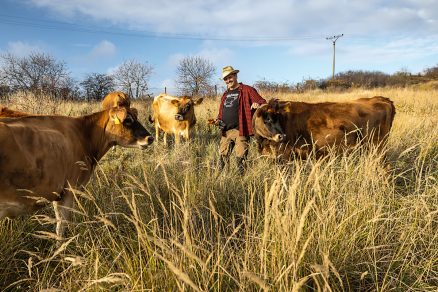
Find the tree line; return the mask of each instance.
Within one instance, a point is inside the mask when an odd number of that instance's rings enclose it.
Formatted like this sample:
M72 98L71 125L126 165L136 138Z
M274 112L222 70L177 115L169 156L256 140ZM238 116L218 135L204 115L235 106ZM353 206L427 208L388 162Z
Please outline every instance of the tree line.
M147 61L143 62L133 59L126 60L110 74L94 72L86 75L83 80L75 80L71 75L65 62L58 60L49 54L38 52L32 52L28 56L20 57L10 53L0 55L0 98L5 98L18 91L30 92L37 96L49 96L58 100L100 100L108 93L115 90L124 91L134 98L150 96L149 81L154 69ZM258 89L265 92L301 92L318 89L327 90L333 89L340 90L354 88L372 88L389 86L402 87L438 79L438 65L425 69L422 73L412 74L405 69L392 74L375 71L350 70L336 74L334 79L330 78L320 79L305 79L301 82L293 83L285 82L281 83L264 80L256 81L253 85ZM188 56L180 60L177 66L175 83L179 94L194 96L215 96L215 67L210 61L198 56Z
M28 56L20 57L10 53L0 55L0 98L5 98L9 95L19 91L30 92L37 96L48 96L60 100L100 100L111 91L118 90L126 92L133 98L138 98L150 95L149 88L149 81L154 68L146 62L130 59L125 61L113 72L109 74L95 72L87 74L83 80L76 80L72 78L65 62L58 60L49 54L38 52L32 52ZM180 94L196 96L203 95L211 95L214 91L213 76L215 72L215 68L211 62L200 57L189 56L182 59L177 67L177 78L175 82Z
M435 66L424 69L420 74L413 74L404 69L391 74L378 71L350 70L336 74L334 79L330 78L316 79L309 78L302 81L303 82L291 83L285 82L281 83L264 80L258 81L254 84L255 87L266 92L305 92L305 91L318 89L325 90L340 90L354 88L364 88L369 89L381 87L404 87L416 84L424 83L435 80L438 80L438 64Z

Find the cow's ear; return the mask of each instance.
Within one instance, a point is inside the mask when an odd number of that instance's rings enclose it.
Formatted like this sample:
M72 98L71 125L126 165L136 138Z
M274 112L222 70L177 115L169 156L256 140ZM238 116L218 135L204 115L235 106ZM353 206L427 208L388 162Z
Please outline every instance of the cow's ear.
M269 107L268 104L263 104L259 106L256 110L254 114L256 117L260 117L260 116L264 115Z
M180 105L179 104L179 100L173 99L175 100L171 100L171 103L176 106Z
M262 117L262 114L265 110L261 108L258 108L255 113L255 115L258 119L261 115Z
M122 124L125 119L127 115L127 109L123 107L117 107L110 109L109 115L110 113L110 118L116 125L121 124Z
M202 103L203 99L204 98L201 98L197 99L195 102L194 100L194 105L198 105Z
M130 108L129 112L136 118L138 117L138 110L135 108Z
M287 113L291 112L292 108L291 103L286 103L283 107L283 111Z
M118 106L122 107L123 106L129 108L130 106L130 99L129 95L128 95L124 93L119 93L118 96L119 98L118 102Z

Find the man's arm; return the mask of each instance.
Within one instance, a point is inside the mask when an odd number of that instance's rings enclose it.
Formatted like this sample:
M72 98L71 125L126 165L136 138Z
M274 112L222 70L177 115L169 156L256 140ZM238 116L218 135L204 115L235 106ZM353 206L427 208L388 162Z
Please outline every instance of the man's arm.
M251 87L250 88L250 95L249 93L251 105L251 109L256 109L262 104L263 104L267 103L265 99L262 97L260 95L255 88Z
M263 104L267 103L265 99L262 97L260 95L255 88L251 87L250 88L250 99L251 103L256 103L260 105Z

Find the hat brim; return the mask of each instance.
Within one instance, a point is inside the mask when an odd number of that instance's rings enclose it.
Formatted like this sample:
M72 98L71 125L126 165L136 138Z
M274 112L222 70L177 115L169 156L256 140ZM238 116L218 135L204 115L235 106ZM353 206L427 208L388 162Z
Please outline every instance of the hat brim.
M222 76L223 77L219 79L222 79L223 81L223 79L232 74L236 74L240 72L239 70L234 70L232 71L231 71L228 73Z

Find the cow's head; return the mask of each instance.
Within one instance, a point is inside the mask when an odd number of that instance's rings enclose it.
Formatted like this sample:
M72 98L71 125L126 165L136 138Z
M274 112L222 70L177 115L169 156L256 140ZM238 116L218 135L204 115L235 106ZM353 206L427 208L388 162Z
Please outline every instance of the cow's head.
M253 117L253 127L255 131L255 134L269 140L276 142L281 142L285 140L286 136L282 127L281 123L283 116L282 111L284 110L282 106L277 99L271 99L268 103L263 105L257 109Z
M184 96L180 98L172 100L173 101L170 102L178 108L177 114L175 114L175 119L179 121L187 120L188 113L189 114L194 112L194 106L201 104L203 100L203 98L199 98L199 99L195 101L190 97Z
M115 91L117 92L112 92L106 95L103 101L102 102L102 108L105 109L109 109L115 107L124 107L129 108L130 106L131 100L128 94L126 94L122 92L119 92Z
M139 148L143 149L152 143L154 139L138 120L138 111L134 108L118 107L114 107L109 110L109 120L107 125L105 131L111 138L111 144L118 145L125 147Z

